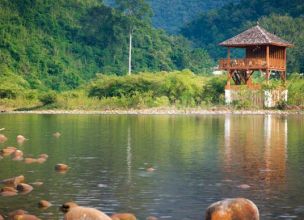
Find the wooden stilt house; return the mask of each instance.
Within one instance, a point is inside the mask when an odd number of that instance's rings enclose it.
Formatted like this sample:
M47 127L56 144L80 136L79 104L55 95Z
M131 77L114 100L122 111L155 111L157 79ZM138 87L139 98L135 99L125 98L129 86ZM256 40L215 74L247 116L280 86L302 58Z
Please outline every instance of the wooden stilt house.
M258 89L262 86L253 83L252 76L255 71L259 71L265 75L265 80L268 81L270 77L270 72L277 72L280 74L281 80L286 81L286 50L288 47L292 47L292 44L267 31L258 25L257 25L219 44L219 45L227 48L227 58L219 60L219 69L227 71L227 79L226 90L237 90L239 85L246 85L250 89ZM240 48L244 49L245 58L235 59L231 57L231 48ZM233 80L233 85L231 84L231 80ZM229 103L231 100L225 101Z

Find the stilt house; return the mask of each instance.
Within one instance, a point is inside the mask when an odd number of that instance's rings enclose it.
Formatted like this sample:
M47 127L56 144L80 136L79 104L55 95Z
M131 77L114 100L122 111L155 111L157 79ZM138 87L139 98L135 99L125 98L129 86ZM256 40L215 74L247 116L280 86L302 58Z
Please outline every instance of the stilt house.
M221 46L227 47L227 58L219 60L219 69L227 71L226 98L226 103L232 102L229 99L229 91L233 90L237 90L239 85L246 85L250 89L258 89L262 86L253 83L252 76L255 71L259 71L265 75L265 80L269 80L271 71L279 73L282 81L286 81L286 50L288 47L292 47L292 44L267 31L258 25L257 25L219 44ZM231 48L240 48L244 49L245 57L241 59L235 59L231 57ZM233 85L231 84L231 80L233 80Z

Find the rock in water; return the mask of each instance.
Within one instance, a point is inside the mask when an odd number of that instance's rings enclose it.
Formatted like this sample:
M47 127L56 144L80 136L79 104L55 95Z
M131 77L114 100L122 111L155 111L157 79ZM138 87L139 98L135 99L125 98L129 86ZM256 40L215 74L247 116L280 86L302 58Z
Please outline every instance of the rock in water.
M22 195L30 193L33 189L33 187L31 185L23 183L19 183L16 188L20 194L24 194Z
M16 215L11 219L16 220L41 220L41 219L33 215L29 214L23 214L19 215Z
M65 172L69 169L68 165L60 163L55 165L55 170L59 172Z
M112 220L109 216L102 212L96 209L79 206L76 203L72 202L67 202L61 206L61 210L65 213L64 220L108 220Z
M15 187L20 183L24 182L25 178L23 175L21 175L19 176L7 179L1 180L0 183L4 184L6 186L11 187Z
M136 218L134 214L130 213L116 213L112 215L111 218L113 220L136 220Z
M58 132L54 132L56 133L53 133L53 136L56 138L58 138L62 135Z
M206 220L259 220L259 212L257 206L251 201L247 199L243 198L234 198L230 199L226 199L212 204L207 208L205 219Z
M27 139L22 135L17 135L16 139L18 144L23 144Z
M0 135L0 143L3 143L7 141L7 137L5 135L1 134Z
M46 200L40 200L39 204L38 202L38 207L41 208L47 208L53 205L48 201Z

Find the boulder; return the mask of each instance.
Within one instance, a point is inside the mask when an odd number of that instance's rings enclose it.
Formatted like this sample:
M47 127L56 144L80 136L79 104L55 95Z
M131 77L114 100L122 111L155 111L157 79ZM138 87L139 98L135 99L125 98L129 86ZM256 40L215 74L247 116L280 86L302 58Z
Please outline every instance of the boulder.
M34 188L30 185L25 183L19 183L16 188L20 194L25 194L30 193L33 189Z
M76 203L72 202L67 202L61 206L61 211L63 211L65 213L64 218L64 220L75 220L79 219L84 220L93 220L91 219L98 220L112 220L109 216L102 212L96 209L79 206Z
M234 198L230 199L225 199L212 204L207 208L206 213L205 220L259 220L259 212L257 206L251 201L247 199L243 198Z

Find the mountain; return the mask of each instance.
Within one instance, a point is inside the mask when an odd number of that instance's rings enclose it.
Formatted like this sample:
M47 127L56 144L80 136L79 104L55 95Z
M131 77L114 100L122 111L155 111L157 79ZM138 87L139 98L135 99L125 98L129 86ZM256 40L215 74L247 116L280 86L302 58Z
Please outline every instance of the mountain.
M189 22L195 18L200 14L209 10L222 7L224 5L233 2L237 2L240 0L179 0L147 0L153 10L154 15L152 20L154 27L163 29L170 33L178 33L179 29L185 24ZM115 1L116 0L105 0L105 3L113 6Z

